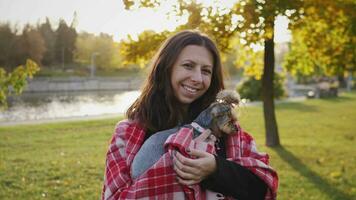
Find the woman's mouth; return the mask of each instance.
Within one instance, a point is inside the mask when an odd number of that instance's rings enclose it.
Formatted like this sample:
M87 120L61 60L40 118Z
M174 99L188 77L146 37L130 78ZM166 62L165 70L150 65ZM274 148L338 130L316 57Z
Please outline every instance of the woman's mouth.
M199 89L187 86L188 85L182 85L184 89L190 93L194 94L197 93Z

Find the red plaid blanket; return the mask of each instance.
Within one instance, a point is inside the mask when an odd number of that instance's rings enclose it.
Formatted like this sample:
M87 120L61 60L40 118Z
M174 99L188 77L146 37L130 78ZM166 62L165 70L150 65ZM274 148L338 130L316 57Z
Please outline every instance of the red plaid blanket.
M125 120L118 123L107 153L105 174L102 195L102 199L185 199L207 199L208 192L202 189L198 184L190 187L179 184L175 179L176 175L173 169L171 155L173 150L179 150L184 156L189 156L185 151L188 147L202 149L210 153L215 153L215 147L205 142L197 142L192 139L192 134L193 130L189 128L182 128L176 133L170 136L165 143L165 147L168 151L150 168L138 178L133 180L130 175L130 169L133 159L143 143L145 133L140 125L131 121ZM269 188L265 198L266 200L275 199L278 185L278 177L276 173L268 164L268 155L257 151L253 138L241 129L238 133L230 136L227 139L226 147L227 159L246 167L266 182Z

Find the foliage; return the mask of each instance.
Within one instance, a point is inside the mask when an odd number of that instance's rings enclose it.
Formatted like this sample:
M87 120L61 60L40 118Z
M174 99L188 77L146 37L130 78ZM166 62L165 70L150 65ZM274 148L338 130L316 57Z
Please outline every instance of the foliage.
M262 100L262 83L261 79L257 79L257 78L253 76L249 76L238 84L236 89L243 99L244 98L248 99L252 101ZM275 73L275 77L273 87L274 85L273 93L274 91L274 96L276 99L280 99L284 97L285 97L285 93L284 84L285 79L281 74Z
M153 57L155 53L164 40L168 37L168 31L160 33L155 32L150 30L146 30L139 34L137 39L133 39L130 35L127 39L121 41L120 55L124 57L123 64L125 66L131 65L129 64L139 65L141 68L146 67L149 62Z
M46 21L38 26L38 29L42 36L45 42L46 51L45 52L43 56L43 60L42 61L43 65L47 66L51 65L55 63L55 48L56 34L54 30L53 31L52 26L48 18L46 18Z
M299 10L303 4L303 0L289 1L261 0L244 0L236 1L232 8L215 7L211 6L204 7L195 0L178 0L173 2L177 16L187 14L189 19L187 23L183 28L192 28L202 30L217 40L221 51L228 51L230 40L239 33L238 35L245 44L264 44L264 51L262 81L262 94L264 103L266 128L266 141L269 146L279 145L279 141L277 125L274 109L273 96L273 91L274 57L274 23L275 19L278 15L282 15L286 16L290 19L291 23L299 19ZM154 0L125 0L124 3L128 10L136 5L144 7L155 7L160 5L160 1ZM254 69L249 71L258 71Z
M60 20L59 25L56 31L52 30L48 17L45 22L37 25L37 27L32 26L27 23L21 32L16 29L11 27L9 23L0 23L0 66L4 67L8 70L12 71L14 67L26 62L27 57L39 64L50 65L57 63L69 64L73 62L73 57L74 45L76 38L76 31L74 26L68 26L64 20Z
M23 60L21 60L21 63L24 63L26 61L25 58L30 58L35 62L41 64L41 61L43 57L45 50L46 52L45 42L40 32L35 28L28 25L23 29L22 34L20 37L20 48L24 50L23 51L24 55L22 56Z
M298 0L294 1L255 0L241 0L236 3L233 8L233 15L237 19L241 19L237 21L238 27L242 32L241 36L247 44L256 43L263 44L264 48L263 63L263 69L261 87L261 93L263 102L264 114L264 118L266 130L266 144L270 146L276 146L280 145L277 123L274 106L274 85L275 63L274 42L275 20L278 15L282 15L288 17L291 23L298 19L299 15L298 11L300 8L302 1Z
M257 80L259 80L262 78L263 66L263 51L257 51L253 50L250 46L243 45L239 42L235 47L235 61L234 63L237 68L243 69L244 73L244 75L249 77L253 77Z
M16 55L17 43L18 38L15 33L16 32L11 29L9 22L5 24L0 24L0 66L8 67L14 64Z
M42 36L37 29L27 24L20 35L17 34L17 30L13 30L8 23L6 24L0 24L0 65L6 69L11 71L15 69L13 68L25 62L28 57L38 63L40 63L42 59L43 55L45 51L45 45Z
M285 60L284 67L293 74L299 76L322 75L326 75L330 76L335 75L344 75L345 71L354 71L356 66L356 32L351 28L356 26L354 10L356 9L356 3L349 3L346 1L335 1L328 0L324 1L319 1L306 3L302 19L292 27L293 39L290 52Z
M83 65L90 65L91 63L92 56L95 56L95 66L102 69L109 68L118 68L121 64L121 59L119 53L119 44L114 42L112 36L105 34L101 33L98 37L93 34L83 32L79 34L76 41L75 45L75 49L74 53L75 61Z
M77 35L77 33L75 27L69 26L67 24L62 18L59 23L59 25L56 31L56 35L55 50L56 59L57 63L61 63L65 64L72 63L73 61L73 53L75 49L75 43Z
M123 65L136 64L140 66L141 68L145 67L152 58L159 47L168 36L169 32L165 31L161 33L157 33L153 31L147 30L139 34L137 40L133 39L130 35L126 40L122 40L121 43L120 54L125 58L123 64Z
M37 64L33 61L29 59L26 62L25 66L21 65L14 69L12 72L8 73L2 68L0 68L0 108L6 108L7 106L7 102L6 100L9 95L12 95L12 90L18 95L21 94L27 83L27 78L33 78L33 75L37 73L40 69ZM12 89L11 91L10 86Z
M264 137L263 111L261 106L254 106L240 107L239 121L243 129L250 133L255 139L260 151L269 153L271 166L278 171L279 183L278 199L299 200L325 200L354 199L356 192L356 172L354 168L356 148L354 144L356 137L354 130L356 130L356 110L351 108L356 107L356 93L342 94L340 98L324 100L313 100L276 104L276 109L279 120L279 125L284 145L282 148L269 148L263 145ZM0 172L0 199L39 199L43 198L52 199L99 199L102 186L106 152L113 132L115 123L122 118L118 118L90 121L66 122L32 125L20 125L4 127L0 127L0 153L1 157Z
M248 47L244 48L243 45L256 43L263 44L264 40L273 36L274 26L273 27L274 20L277 15L285 15L293 22L298 20L300 14L298 11L302 6L302 1L264 1L248 0L236 1L232 8L222 6L222 4L216 3L211 6L206 6L194 0L188 0L184 1L179 0L170 2L173 4L171 11L166 11L173 13L178 16L188 15L188 21L183 25L177 27L176 31L187 29L198 29L209 35L216 40L220 50L225 53L228 53L232 50L241 50L236 54L238 55L237 62L245 62L248 66L246 71L249 75L253 73L257 76L262 76L261 59L257 59L255 64L255 58L261 55L251 54L252 50ZM124 3L127 9L135 9L143 7L151 8L160 6L163 1L149 0L126 0ZM149 51L137 51L135 55L146 59L152 53ZM237 35L241 42L240 49L235 48L236 46L232 44L231 40L236 38ZM250 53L252 58L241 59L241 57L249 57ZM237 63L239 67L244 66L242 63ZM146 45L143 41L142 50Z
M156 33L148 30L141 33L137 40L130 38L122 43L123 50L122 54L129 63L137 63L143 66L152 58L155 52L163 41L170 35L181 30L192 29L200 30L210 36L213 40L217 41L217 44L220 51L224 53L230 53L233 47L230 42L230 39L236 36L235 30L228 25L232 23L229 13L228 15L229 10L225 8L215 7L216 8L208 7L204 7L203 4L197 2L193 0L194 1L172 1L173 5L171 10L167 12L167 15L175 15L181 17L187 15L187 22L184 24L179 26L173 31L164 31L160 33ZM161 5L162 1L149 0L147 1L142 1L138 2L132 1L124 1L125 5L127 9L133 9L138 3L140 7L147 7L152 8ZM150 40L146 41L148 37Z

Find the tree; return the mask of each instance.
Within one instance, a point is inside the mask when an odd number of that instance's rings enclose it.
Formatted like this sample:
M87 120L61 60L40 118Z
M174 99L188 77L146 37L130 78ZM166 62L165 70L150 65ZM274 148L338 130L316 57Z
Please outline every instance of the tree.
M0 109L6 108L7 106L7 100L6 102L7 97L13 94L14 91L17 95L21 94L27 83L27 78L32 78L33 76L39 69L38 65L33 61L29 59L26 62L25 66L21 65L19 66L14 70L10 73L7 73L6 70L0 67Z
M16 43L18 38L17 37L16 32L12 30L9 23L4 23L6 24L0 24L0 66L4 66L2 67L8 68L12 65L14 61L13 58L15 57L16 51Z
M29 26L31 25L26 25L24 29L23 30L21 37L21 47L23 50L24 55L22 56L21 63L27 62L26 61L27 58L33 59L32 60L40 65L42 60L45 50L46 52L45 42L40 32L33 27Z
M9 24L2 24L0 27L0 66L2 66L6 69L10 71L14 70L14 67L19 65L22 63L26 62L26 59L31 59L40 64L42 59L45 51L45 44L41 34L34 28L27 24L23 29L22 34L18 34L16 30L12 30Z
M123 61L123 65L133 64L137 64L141 67L145 67L148 62L154 55L155 52L163 41L167 38L170 33L171 32L165 31L164 31L160 33L153 32L155 31L146 30L139 34L137 40L136 40L129 36L126 40L121 41L120 45L120 54L126 59Z
M75 57L75 61L84 65L88 65L91 64L91 58L94 54L98 55L95 60L95 65L102 69L113 68L117 68L120 66L121 60L119 52L118 44L114 42L112 36L102 33L98 36L84 32L78 35L76 42L74 55Z
M235 62L234 62L236 67L244 70L244 75L249 77L253 77L257 80L261 80L262 76L263 68L263 58L264 54L263 51L256 51L252 48L250 46L244 45L243 45L239 42L238 41L236 45L235 43Z
M214 40L218 41L217 44L220 51L224 53L229 53L233 48L229 40L237 35L235 29L236 25L227 26L227 24L232 24L231 15L225 8L205 8L202 4L195 1L186 2L184 1L179 1L174 7L172 11L175 15L179 16L188 15L188 19L186 23L177 27L173 32L167 31L156 33L153 31L147 30L141 33L138 37L138 39L134 39L130 37L126 40L122 41L121 52L125 58L125 62L130 63L139 63L140 67L145 66L152 57L162 42L172 33L187 29L198 29L207 34ZM136 3L143 7L153 7L161 5L159 1L141 1ZM130 9L135 5L134 1L124 1L126 8ZM227 13L226 15L222 15L221 13ZM201 13L207 13L204 15Z
M48 18L46 18L46 21L38 26L37 28L41 34L45 42L46 51L45 52L43 56L42 63L46 66L54 64L55 60L55 48L56 38L56 34L52 28L51 24Z
M55 55L57 63L61 63L62 64L62 68L64 71L64 64L68 64L73 62L73 55L75 48L75 43L77 35L77 33L74 27L69 27L63 19L61 19L59 23L59 25L56 31L55 53Z
M202 30L216 36L220 39L218 43L226 44L233 37L235 33L240 33L239 36L244 40L246 44L259 43L264 45L264 63L262 79L262 90L264 113L266 136L266 144L269 146L275 146L280 144L276 118L275 114L273 88L274 70L274 23L276 16L281 15L287 16L292 23L299 18L299 10L302 4L301 0L293 1L259 0L241 0L236 2L234 6L230 9L215 7L208 7L201 9L199 14L194 12L195 16L200 16L201 24ZM161 1L153 0L142 0L138 1L130 0L124 0L125 6L129 9L137 4L143 7L154 7L159 5ZM175 7L183 13L189 13L186 5L192 4L197 5L194 0L189 1L177 0Z
M336 1L326 0L324 1L313 1L305 5L305 12L302 19L292 27L293 41L291 46L291 50L286 59L284 65L292 74L300 76L338 76L342 82L345 72L355 71L356 67L356 45L355 34L356 24L355 20L356 16L353 11L356 9L356 3L349 1Z

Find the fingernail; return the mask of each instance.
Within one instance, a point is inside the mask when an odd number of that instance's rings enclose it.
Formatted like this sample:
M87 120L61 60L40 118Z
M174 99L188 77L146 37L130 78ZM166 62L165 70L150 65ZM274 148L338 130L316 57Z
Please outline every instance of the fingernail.
M190 153L190 148L186 148L186 152L189 153Z

